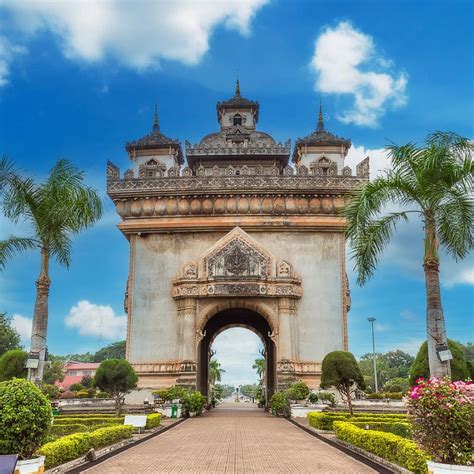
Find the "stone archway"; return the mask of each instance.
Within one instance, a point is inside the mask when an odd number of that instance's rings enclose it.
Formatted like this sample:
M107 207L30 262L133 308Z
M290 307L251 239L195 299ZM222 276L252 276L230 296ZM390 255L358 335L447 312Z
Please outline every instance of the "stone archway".
M276 345L272 338L272 328L268 320L262 315L254 310L242 307L230 307L223 309L209 317L205 323L202 332L203 336L198 347L197 386L198 390L207 396L208 394L208 372L211 346L216 336L225 330L234 327L244 327L256 333L261 339L263 343L265 351L266 366L265 383L267 401L276 389Z

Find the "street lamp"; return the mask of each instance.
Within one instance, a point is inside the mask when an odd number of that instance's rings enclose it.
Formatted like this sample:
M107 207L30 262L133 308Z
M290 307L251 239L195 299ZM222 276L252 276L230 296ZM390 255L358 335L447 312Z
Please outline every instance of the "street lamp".
M368 320L370 324L371 322L372 338L373 359L374 374L375 386L375 393L379 393L378 392L377 369L376 364L375 341L374 330L374 323L377 319L373 317L369 317Z

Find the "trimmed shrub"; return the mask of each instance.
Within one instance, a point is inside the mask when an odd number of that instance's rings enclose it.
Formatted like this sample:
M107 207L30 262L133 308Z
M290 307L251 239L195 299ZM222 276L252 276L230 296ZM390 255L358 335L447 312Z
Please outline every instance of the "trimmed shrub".
M28 355L26 352L20 349L14 349L4 353L0 358L0 381L6 381L10 380L14 378L26 378L27 374L27 370L25 366Z
M337 438L368 451L389 461L397 464L415 473L427 473L427 467L426 462L428 457L423 451L419 449L414 441L408 440L394 434L362 429L348 422L340 421L334 421L334 430Z
M60 398L61 393L59 387L53 384L47 384L43 383L40 387L41 392L45 395L48 399L53 400Z
M448 340L448 346L452 353L453 358L450 362L451 372L451 380L455 381L468 379L470 376L470 371L467 362L466 356L461 345L453 340ZM428 358L428 353L427 342L425 341L421 346L413 364L410 370L410 377L409 381L412 386L416 384L416 380L422 377L426 379L430 378Z
M91 445L94 449L98 449L105 446L115 443L123 439L126 439L131 437L133 433L133 427L128 425L117 425L109 427L101 428L94 431L89 434L90 438Z
M0 384L0 454L18 454L21 459L28 459L46 439L51 425L52 417L50 402L34 384L24 379L14 379Z
M75 396L73 392L71 391L66 391L62 393L61 396L62 399L71 399L75 398Z
M293 384L288 388L288 395L291 400L305 400L308 396L310 393L310 391L307 385L303 382L297 382Z
M110 396L107 392L101 391L100 391L96 394L96 398L104 399L106 398L110 398Z
M311 412L308 415L308 421L311 426L317 429L326 430L333 430L333 422L338 420L343 421L366 422L403 422L407 420L407 416L399 414L382 414L360 413L356 413L351 417L349 413L341 413Z
M47 443L38 450L38 454L46 457L45 462L45 467L48 469L55 466L75 459L86 453L90 448L89 433L75 433L77 434L72 434L58 440Z
M78 392L84 389L84 386L80 383L73 383L69 388L70 391L74 392Z
M78 423L83 424L87 426L98 425L106 423L122 424L125 419L122 417L81 417L83 418L77 417L63 418L59 416L55 418L55 425L64 425Z
M170 386L172 387L163 388L152 392L157 398L167 401L171 401L176 399L183 400L186 395L188 391L184 388L176 386Z
M360 428L365 429L376 431L389 432L401 437L405 438L410 439L411 435L411 426L409 423L386 421L355 421L351 420L347 422L349 422L353 425Z
M147 429L151 429L159 426L161 422L161 414L157 413L153 414L147 415L147 419L145 428Z
M45 456L45 466L47 469L75 459L84 455L92 447L96 448L103 447L116 442L122 439L126 439L132 437L133 428L129 426L114 425L106 428L101 428L90 433L78 433L69 435L57 440L44 444L37 452L37 454Z
M382 392L378 393L374 393L368 394L366 395L366 399L386 399L399 400L403 399L404 395L402 392Z
M110 414L98 413L95 414L83 413L76 414L78 413L72 413L70 414L64 414L56 415L54 419L74 418L116 418L118 417L114 414Z
M61 437L76 433L89 431L89 427L83 424L75 423L69 424L54 424L50 430L50 434L57 437Z
M311 392L308 396L308 402L313 403L317 403L319 399L319 397L317 393Z

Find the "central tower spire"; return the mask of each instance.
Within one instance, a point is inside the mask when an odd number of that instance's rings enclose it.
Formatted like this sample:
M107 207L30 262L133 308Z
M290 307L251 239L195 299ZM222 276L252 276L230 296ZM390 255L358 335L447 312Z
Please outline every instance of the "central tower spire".
M235 97L239 97L239 98L241 97L240 90L240 85L238 77L236 81Z
M324 131L323 111L322 108L322 102L320 99L320 104L318 120L317 127L317 131Z
M155 104L154 120L153 127L153 131L158 131L158 133L160 129L159 125L158 114L157 104Z

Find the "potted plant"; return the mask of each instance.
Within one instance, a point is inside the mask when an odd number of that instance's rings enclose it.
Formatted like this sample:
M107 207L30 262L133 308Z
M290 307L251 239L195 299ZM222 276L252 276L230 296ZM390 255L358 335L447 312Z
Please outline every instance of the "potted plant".
M289 390L283 390L281 391L275 392L272 396L270 400L270 406L272 414L279 416L283 416L289 418L291 415L291 411L289 405Z
M206 402L206 398L198 391L191 391L186 393L183 399L183 404L186 411L190 417L193 417L199 415L204 407Z
M472 382L454 382L433 378L428 380L418 379L416 384L411 390L407 399L410 414L412 415L413 437L432 459L428 463L428 472L434 474L474 472L474 466L472 466L472 439L474 439L474 386Z
M35 456L35 452L44 442L51 426L52 416L50 401L34 384L26 380L14 378L8 381L0 383L0 454L18 454L19 460L16 467L15 474L30 473L28 474L42 473L44 469L44 456Z
M289 387L288 392L289 398L297 403L302 404L306 403L306 399L310 393L310 391L308 387L305 383L300 381L293 384Z

